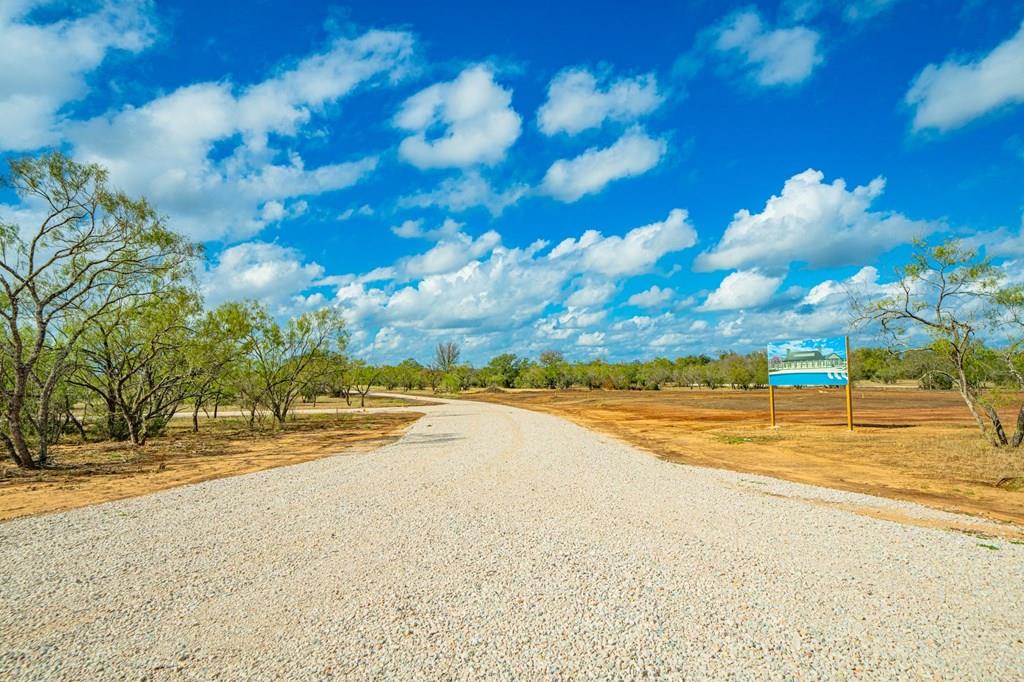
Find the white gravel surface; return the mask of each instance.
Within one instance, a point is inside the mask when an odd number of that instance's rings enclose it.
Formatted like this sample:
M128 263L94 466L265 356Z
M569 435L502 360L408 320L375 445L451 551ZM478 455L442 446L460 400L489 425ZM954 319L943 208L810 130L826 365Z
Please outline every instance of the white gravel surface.
M400 442L367 455L338 457L184 487L139 498L0 524L0 679L321 679L339 676L358 678L635 678L643 676L751 679L1023 679L1024 666L1024 546L867 518L802 499L857 500L855 496L744 475L670 464L554 417L494 405L460 402L431 407ZM889 502L926 516L921 508Z

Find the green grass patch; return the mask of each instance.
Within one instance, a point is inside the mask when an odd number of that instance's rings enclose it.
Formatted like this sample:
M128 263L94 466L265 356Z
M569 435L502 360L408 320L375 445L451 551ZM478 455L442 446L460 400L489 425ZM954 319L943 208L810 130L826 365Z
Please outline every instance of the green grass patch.
M751 444L766 444L775 443L784 439L780 436L776 435L759 435L745 436L726 434L719 434L714 437L717 442L730 445Z

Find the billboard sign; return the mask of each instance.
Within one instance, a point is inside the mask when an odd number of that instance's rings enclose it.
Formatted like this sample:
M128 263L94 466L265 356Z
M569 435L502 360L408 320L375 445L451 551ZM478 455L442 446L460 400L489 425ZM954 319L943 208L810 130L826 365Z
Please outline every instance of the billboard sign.
M822 338L770 343L767 348L769 385L776 386L849 385L849 367L847 353L847 346L845 337Z

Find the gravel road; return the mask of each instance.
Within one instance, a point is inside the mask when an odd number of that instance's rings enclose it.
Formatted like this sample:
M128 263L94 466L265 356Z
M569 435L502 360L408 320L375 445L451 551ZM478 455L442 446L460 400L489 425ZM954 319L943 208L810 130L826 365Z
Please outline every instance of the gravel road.
M332 677L409 679L462 678L633 678L644 676L751 679L1023 679L1024 669L1024 545L867 518L827 504L856 502L860 496L726 472L674 465L551 416L487 404L458 402L430 407L400 442L366 455L339 457L174 489L134 499L0 524L0 679L322 679ZM939 514L910 504L884 502L920 516Z

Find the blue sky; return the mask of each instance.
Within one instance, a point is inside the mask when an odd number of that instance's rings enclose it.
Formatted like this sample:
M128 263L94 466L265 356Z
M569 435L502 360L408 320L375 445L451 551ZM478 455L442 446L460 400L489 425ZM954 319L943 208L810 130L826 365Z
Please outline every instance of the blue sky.
M200 278L208 303L257 297L283 317L323 305L338 305L348 318L354 351L376 361L426 356L437 339L455 339L475 362L506 350L528 355L553 347L572 357L632 358L763 347L769 339L843 334L848 331L847 289L882 296L914 236L960 234L987 251L1015 278L1024 252L1024 2L790 1L779 3L514 3L119 3L6 0L0 14L0 152L6 156L55 149L108 166L115 184L151 199L173 227L206 244L210 258ZM0 195L0 217L29 224L35 208Z

